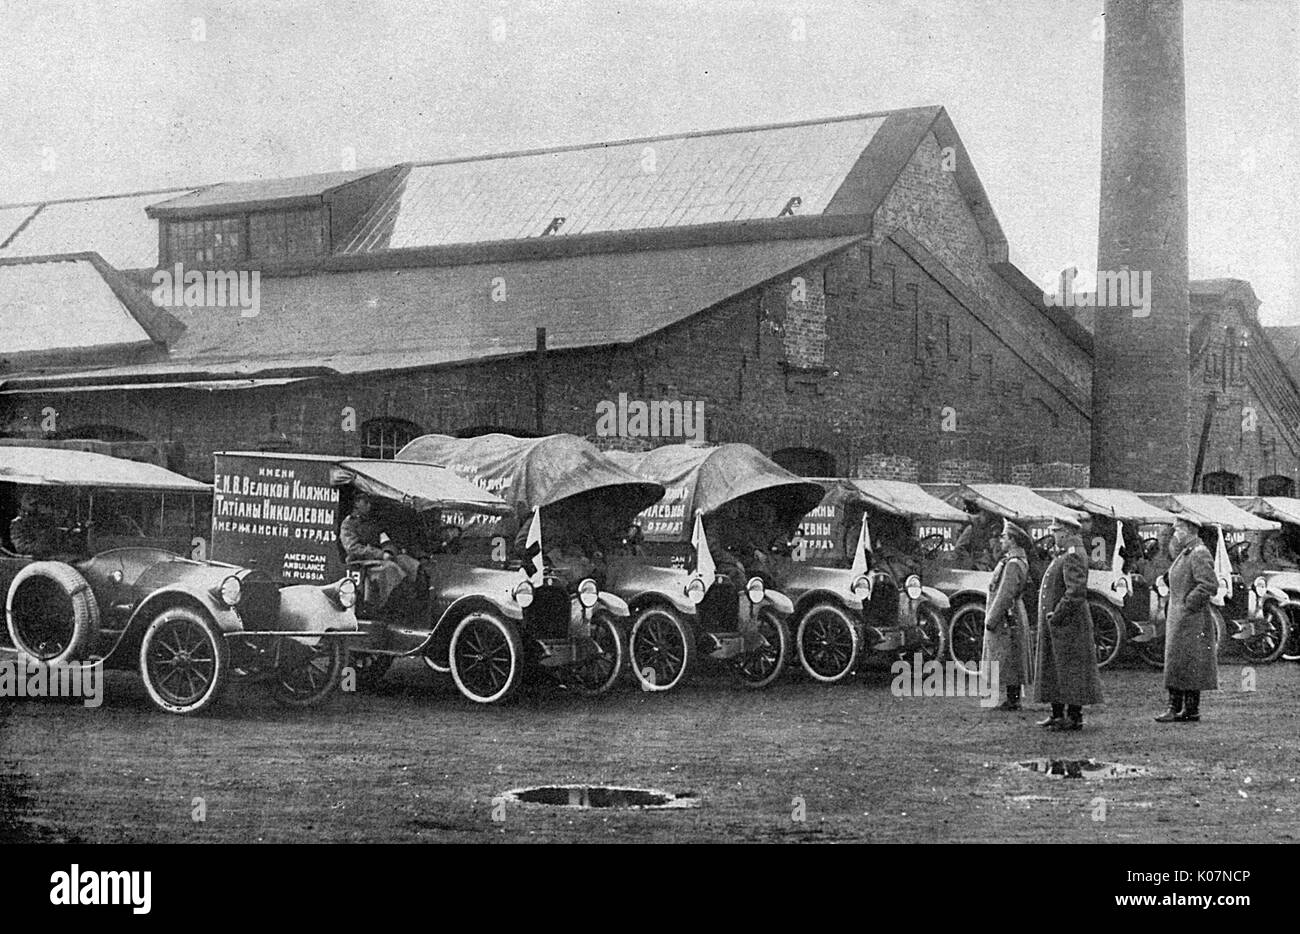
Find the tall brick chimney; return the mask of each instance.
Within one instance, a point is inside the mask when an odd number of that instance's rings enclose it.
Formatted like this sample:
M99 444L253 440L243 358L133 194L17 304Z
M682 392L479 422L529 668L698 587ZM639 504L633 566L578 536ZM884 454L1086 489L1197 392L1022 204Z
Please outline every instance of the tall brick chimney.
M1091 485L1168 492L1187 491L1190 479L1186 125L1185 110L1182 0L1106 0L1098 274L1099 293L1106 274L1126 270L1139 275L1149 270L1151 288L1149 314L1141 307L1099 307L1096 312L1091 434Z

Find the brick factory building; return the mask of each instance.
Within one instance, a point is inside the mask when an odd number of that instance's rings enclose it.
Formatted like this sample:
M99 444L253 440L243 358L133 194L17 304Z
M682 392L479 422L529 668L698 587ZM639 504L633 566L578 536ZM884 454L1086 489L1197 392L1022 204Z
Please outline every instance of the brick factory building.
M803 473L890 476L927 481L1008 480L1039 485L1087 484L1093 361L1090 323L1043 302L1040 289L1007 261L1007 244L974 167L944 109L929 107L799 123L124 196L0 208L0 436L133 441L167 451L175 467L208 478L213 450L251 448L389 456L414 433L571 432L608 444L651 446L660 438L599 436L599 408L624 401L702 403L708 441L747 441ZM1219 280L1192 285L1192 471L1207 488L1291 490L1300 468L1300 390L1260 328L1249 284ZM154 274L182 269L260 272L257 310L153 301Z

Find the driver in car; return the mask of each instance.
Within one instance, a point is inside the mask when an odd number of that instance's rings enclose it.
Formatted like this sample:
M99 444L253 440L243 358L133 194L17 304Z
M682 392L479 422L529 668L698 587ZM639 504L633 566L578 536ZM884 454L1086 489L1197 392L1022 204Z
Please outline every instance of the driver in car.
M67 519L67 509L65 505L40 496L36 489L28 488L22 492L18 514L11 520L9 532L11 544L16 553L41 558L48 558L67 551L64 532Z
M339 539L348 561L379 561L378 565L368 569L368 579L377 592L377 598L372 601L376 606L383 606L399 586L406 582L415 583L420 575L420 565L417 559L401 550L388 536L372 513L373 505L369 495L360 492L355 495L351 510L340 526Z

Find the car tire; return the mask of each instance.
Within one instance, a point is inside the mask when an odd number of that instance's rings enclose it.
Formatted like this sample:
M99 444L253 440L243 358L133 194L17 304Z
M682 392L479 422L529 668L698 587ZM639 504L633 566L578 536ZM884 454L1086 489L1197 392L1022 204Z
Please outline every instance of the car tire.
M487 704L504 702L515 692L520 684L524 659L522 643L515 625L493 613L477 610L469 613L457 623L451 639L449 652L452 678L463 695L476 703Z
M980 600L970 600L953 609L949 623L947 643L949 656L958 667L968 674L977 674L982 657L985 628L985 603Z
M659 604L652 604L636 611L628 638L628 658L632 672L643 692L669 692L684 682L695 666L696 640L694 629L691 623L674 610Z
M1264 618L1269 624L1269 629L1264 633L1241 641L1241 651L1253 664L1266 664L1274 662L1282 655L1288 644L1290 637L1290 619L1285 610L1273 603L1269 603L1265 605Z
M734 668L742 685L751 689L765 688L777 681L785 669L792 651L792 637L784 620L767 610L759 610L759 630L769 644L759 651L742 655L733 661Z
M595 611L592 618L592 637L602 650L602 655L578 665L570 666L564 673L564 680L574 686L580 693L595 696L606 693L616 684L626 665L627 653L627 638L618 620L607 612Z
M801 667L814 680L824 683L835 683L848 677L856 667L862 640L858 625L842 607L830 602L822 602L813 605L802 615L796 630L796 649Z
M942 613L934 605L923 601L917 610L917 625L926 636L920 650L924 661L941 661L946 657L947 632Z
M1120 653L1124 644L1124 634L1127 627L1121 613L1102 599L1089 596L1088 603L1092 621L1093 638L1096 654L1098 669L1104 669L1113 663Z
M152 702L163 711L179 715L193 715L207 709L219 698L229 679L229 660L225 639L212 620L199 611L183 606L174 606L160 612L148 625L141 640L139 664L146 690Z
M6 616L9 639L19 651L43 663L54 664L74 661L82 658L93 649L98 639L100 624L99 608L95 597L84 577L73 567L58 561L37 561L23 567L13 579L7 595Z
M270 683L272 697L279 704L288 708L303 709L319 705L331 696L339 686L343 671L349 665L347 647L341 639L321 637L309 657L300 664L290 669L277 669Z

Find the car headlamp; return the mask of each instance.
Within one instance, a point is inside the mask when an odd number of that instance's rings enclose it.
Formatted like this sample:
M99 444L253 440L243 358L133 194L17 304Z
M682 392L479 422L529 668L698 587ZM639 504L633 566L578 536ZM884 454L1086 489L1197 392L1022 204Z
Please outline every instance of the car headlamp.
M591 578L587 578L580 582L578 586L578 595L579 601L584 608L590 608L596 605L599 598L599 589L595 581Z
M354 607L357 601L357 585L355 581L349 577L339 583L337 595L338 602L344 609Z
M516 585L512 591L512 597L520 607L525 608L529 606L533 602L534 596L534 588L530 581L525 580Z
M921 581L918 575L912 574L905 580L905 590L910 600L917 600L921 597L923 590Z
M703 602L706 594L707 586L702 578L695 576L690 579L686 585L685 590L685 595L692 604L698 605Z
M758 604L765 598L765 586L762 580L757 577L753 577L746 583L746 591L748 598L752 604Z
M229 576L222 581L219 590L219 597L226 606L232 608L238 605L242 597L242 584L238 577L233 576Z
M851 585L850 590L853 595L864 602L868 602L871 598L872 588L870 578L864 575L854 579Z
M1267 581L1261 576L1254 578L1252 587L1256 595L1261 598L1265 596L1267 588Z

